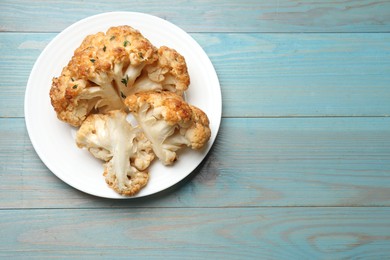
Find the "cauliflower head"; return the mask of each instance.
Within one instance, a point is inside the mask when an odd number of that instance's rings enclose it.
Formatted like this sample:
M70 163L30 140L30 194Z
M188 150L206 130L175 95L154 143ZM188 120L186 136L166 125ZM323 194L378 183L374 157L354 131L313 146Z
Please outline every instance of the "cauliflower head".
M202 110L191 105L185 102L182 97L172 92L165 91L161 92L150 91L134 94L126 98L125 103L134 116L147 137L151 142L154 153L164 165L171 165L177 158L177 151L183 147L187 146L193 149L201 149L209 140L211 133L209 125L209 120L207 116Z
M106 33L100 32L86 37L81 44L75 51L73 56L69 62L64 68L60 76L53 78L50 93L51 102L56 112L59 119L68 123L74 126L79 126L92 111L99 113L105 113L111 110L124 109L123 99L131 93L131 87L146 65L154 63L158 59L157 49L138 31L129 26L110 27Z
M146 138L139 127L132 127L126 119L127 114L120 110L115 110L104 114L93 114L87 117L76 134L76 144L81 148L86 148L97 158L106 162L104 165L104 174L107 184L119 194L132 196L143 188L148 183L149 175L146 170L154 158L150 141Z
M135 82L133 88L133 93L136 93L146 91L158 91L167 90L182 95L186 89L187 90L190 83L190 79L185 58L175 50L165 46L163 46L158 49L158 58L153 64L146 65L139 78Z

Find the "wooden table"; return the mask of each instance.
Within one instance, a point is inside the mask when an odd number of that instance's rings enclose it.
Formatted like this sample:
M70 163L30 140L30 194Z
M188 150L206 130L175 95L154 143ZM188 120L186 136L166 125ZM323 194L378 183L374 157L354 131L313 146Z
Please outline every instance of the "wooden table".
M94 258L237 259L329 259L352 258L384 259L390 257L390 107L390 1L294 1L290 0L202 1L49 1L1 0L0 6L0 255L3 259L58 257ZM23 107L25 88L32 66L43 49L61 30L84 17L108 11L130 11L143 12L158 16L178 25L193 36L205 50L215 66L221 85L223 100L223 116L220 131L214 146L202 165L186 179L168 190L147 198L132 200L108 200L87 195L65 184L47 169L34 151L26 130Z

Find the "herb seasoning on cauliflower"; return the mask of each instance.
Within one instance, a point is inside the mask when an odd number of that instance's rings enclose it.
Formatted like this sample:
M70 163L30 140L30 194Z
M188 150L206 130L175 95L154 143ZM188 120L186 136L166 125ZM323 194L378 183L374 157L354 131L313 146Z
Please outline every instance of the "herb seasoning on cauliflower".
M175 50L162 45L158 50L158 59L153 63L145 67L142 73L133 86L133 93L137 93L145 91L158 91L167 90L182 95L186 89L187 90L190 83L190 80L186 65L185 58Z
M133 127L126 121L127 113L118 110L108 112L108 114L95 114L88 116L78 131L76 137L76 143L81 148L85 147L97 158L106 162L104 165L104 174L107 184L117 192L123 195L134 195L147 184L149 176L146 170L154 158L151 143L147 140L139 127Z
M75 126L79 126L92 111L99 113L105 113L111 110L124 109L123 99L132 94L143 91L158 90L167 90L181 94L187 89L190 81L185 60L176 50L163 46L157 49L138 31L129 26L110 27L106 33L100 32L96 34L87 36L82 43L76 50L71 60L58 78L53 78L50 94L51 102L59 119Z
M151 141L154 153L164 165L171 165L177 158L176 151L185 146L195 149L201 149L208 141L211 134L209 126L209 121L207 115L201 110L185 102L181 96L171 92L164 91L162 92L143 92L127 97L125 103L133 114L139 124L143 130L147 138Z
M58 78L54 78L50 92L51 102L56 112L59 119L68 123L74 126L80 126L87 116L94 110L99 113L105 113L111 110L124 108L123 99L131 92L130 90L134 82L141 72L145 65L155 62L158 58L157 49L138 31L129 26L120 26L110 28L106 33L100 32L86 37L80 46L76 49L72 58L61 74Z

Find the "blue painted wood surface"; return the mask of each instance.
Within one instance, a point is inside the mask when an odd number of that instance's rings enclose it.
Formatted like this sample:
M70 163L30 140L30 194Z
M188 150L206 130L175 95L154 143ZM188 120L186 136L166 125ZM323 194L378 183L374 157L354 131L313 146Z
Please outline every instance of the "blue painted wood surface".
M20 258L57 258L62 255L66 258L145 259L213 259L217 258L240 259L383 259L390 254L390 229L389 208L230 208L161 208L155 207L147 209L132 208L108 209L55 209L51 210L41 209L18 212L18 214L8 210L0 212L1 230L9 236L0 236L0 256L7 258L15 258L15 250ZM8 246L18 245L17 249Z
M53 1L39 0L27 3L23 0L2 0L0 4L1 31L51 32L61 30L73 23L88 16L104 12L117 11L130 11L150 13L168 20L178 25L189 32L388 32L390 27L390 2L385 0L324 1L264 0L247 0L243 2L235 0L166 0L163 4L153 1L125 1L121 0L107 1L69 1L65 0Z
M236 34L196 33L192 35L201 45L209 55L218 74L223 90L223 116L229 117L328 116L390 116L390 94L388 90L390 82L390 52L390 34L357 33L335 34L331 33L301 34L280 34L262 33ZM56 34L36 33L32 34L20 33L2 33L0 37L0 54L2 58L0 62L0 95L8 97L0 105L0 115L8 117L23 117L23 95L29 74L35 60L47 44Z
M24 208L27 202L29 208L76 208L80 206L87 207L119 207L127 205L141 207L159 206L170 207L185 207L296 206L390 206L390 150L390 118L381 117L371 118L328 118L224 118L219 136L207 160L191 175L184 181L167 192L136 202L101 201L74 191L55 177L42 163L36 155L30 143L22 118L8 119L0 119L0 130L3 134L0 138L0 157L6 163L0 171L1 175L7 176L6 181L0 183L0 201L4 208ZM237 136L241 138L231 138Z
M0 4L0 258L77 258L214 259L385 259L390 257L390 77L390 1L359 0L355 1L294 1L290 0L266 1L120 1L4 1ZM122 201L97 198L73 189L53 175L38 158L29 140L24 121L23 102L26 83L32 66L43 49L57 33L78 20L93 14L115 10L145 12L167 19L189 32L207 52L215 67L221 83L223 102L223 115L221 129L213 148L203 163L187 178L170 189L146 198Z

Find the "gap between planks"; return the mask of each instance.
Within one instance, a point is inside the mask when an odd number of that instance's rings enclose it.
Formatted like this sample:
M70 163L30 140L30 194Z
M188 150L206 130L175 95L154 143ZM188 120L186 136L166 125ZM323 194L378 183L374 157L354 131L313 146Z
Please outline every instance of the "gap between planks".
M307 119L314 118L312 119L319 118L386 118L390 117L390 115L368 115L370 116L362 115L328 115L330 116L324 115L318 116L312 115L308 115L298 116L293 115L291 116L223 116L220 118L225 119L260 119L264 118L269 119L286 119L291 118L298 119L300 118ZM14 117L0 116L0 119L23 119L26 117L22 117L14 116Z
M390 208L390 206L375 206L371 205L353 206L314 206L272 206L268 205L264 206L233 206L213 207L209 206L209 207L205 206L199 207L174 207L170 206L166 207L158 207L160 206L153 207L149 206L145 207L139 206L134 206L128 205L129 201L123 201L125 205L121 206L103 207L78 207L80 208L71 207L67 208L63 207L53 208L54 207L31 208L25 207L27 208L0 208L0 212L3 211L17 211L32 210L36 211L43 210L107 210L111 209L115 210L122 209L166 209L181 209L185 210L190 209L265 209L270 208L281 209L286 208L292 209L311 208L322 209L322 208L326 209L339 208L347 209L349 208L353 209L360 208Z
M328 31L324 32L316 31L304 31L300 32L282 31L273 32L265 31L195 31L187 30L186 33L193 34L263 34L318 34L385 34L390 33L390 31L334 31ZM16 31L1 31L0 29L0 34L4 33L5 34L9 33L12 34L16 34L20 33L25 34L58 34L62 32L62 30L60 31L26 31L22 30Z

